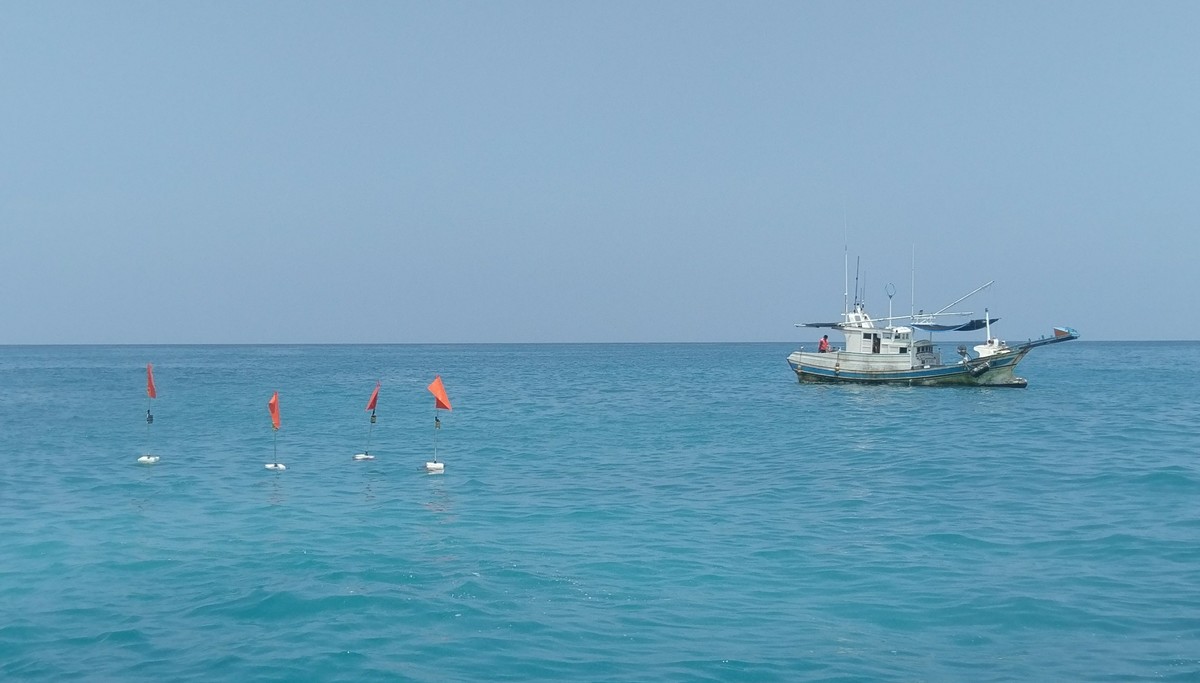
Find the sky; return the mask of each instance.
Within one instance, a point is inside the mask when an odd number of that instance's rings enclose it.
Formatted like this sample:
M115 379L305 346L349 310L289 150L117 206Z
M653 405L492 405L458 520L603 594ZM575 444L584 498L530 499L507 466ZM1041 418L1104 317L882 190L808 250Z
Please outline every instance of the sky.
M1085 340L1200 339L1195 293L1200 283L1200 2L559 2L71 2L8 0L0 12L0 344L171 343L681 342L812 340L798 322L837 320L856 278L870 312L897 313L941 308L990 280L996 283L956 308L1000 317L996 335L1011 341L1047 335L1055 325L1074 326Z

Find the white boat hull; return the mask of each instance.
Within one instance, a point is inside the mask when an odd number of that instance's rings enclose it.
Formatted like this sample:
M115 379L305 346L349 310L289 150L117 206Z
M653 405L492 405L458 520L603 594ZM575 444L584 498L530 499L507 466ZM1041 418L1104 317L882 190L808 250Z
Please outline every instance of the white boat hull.
M951 365L939 365L916 367L895 367L895 363L876 362L867 354L839 352L819 354L797 351L788 356L788 361L800 381L878 384L899 384L919 386L956 385L1023 387L1027 384L1025 379L1014 376L1013 371L1024 352Z
M875 384L898 384L918 386L955 385L1012 387L1023 388L1028 381L1013 374L1016 366L1033 347L1077 339L1078 335L1072 330L1063 335L1031 341L1011 347L990 356L968 359L949 365L944 364L912 366L908 356L898 355L891 356L869 353L838 351L823 353L796 351L789 355L787 360L800 381Z

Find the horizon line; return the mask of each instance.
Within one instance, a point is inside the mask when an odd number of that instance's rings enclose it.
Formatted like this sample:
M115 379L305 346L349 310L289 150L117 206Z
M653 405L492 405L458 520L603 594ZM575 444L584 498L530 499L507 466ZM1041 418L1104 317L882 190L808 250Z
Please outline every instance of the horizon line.
M444 341L372 342L27 342L0 342L0 347L33 347L164 346L341 346L401 346L442 345L447 346L498 345L660 345L751 344L803 344L810 340L743 341L723 340L702 341L505 341L501 342L469 341L456 342ZM1101 343L1179 343L1200 342L1200 339L1079 339L1075 341ZM965 340L934 341L943 344L960 343ZM811 342L815 343L820 338L814 338Z

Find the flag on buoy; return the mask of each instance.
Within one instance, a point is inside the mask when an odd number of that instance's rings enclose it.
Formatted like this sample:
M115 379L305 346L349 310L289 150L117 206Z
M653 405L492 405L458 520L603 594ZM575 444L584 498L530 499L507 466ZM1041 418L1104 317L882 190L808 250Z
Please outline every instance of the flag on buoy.
M152 399L156 398L156 389L153 374L152 364L147 362L147 396Z
M268 407L273 425L274 430L279 430L281 425L280 413L278 404L279 402L278 392L276 390L268 403Z
M452 410L450 402L447 395L440 375L439 374L427 388L435 396L435 409L439 409Z
M377 401L379 394L381 383L377 381L377 385L374 390L368 402L365 409L367 411L373 411L376 409Z

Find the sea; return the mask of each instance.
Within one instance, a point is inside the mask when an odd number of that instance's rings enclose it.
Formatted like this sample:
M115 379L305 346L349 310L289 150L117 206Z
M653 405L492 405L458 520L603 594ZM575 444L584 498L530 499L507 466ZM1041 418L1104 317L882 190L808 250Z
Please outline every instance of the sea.
M1035 349L1018 368L1029 388L883 387L800 384L785 361L794 343L240 346L3 346L0 353L0 681L753 681L1200 681L1200 342L1079 342ZM427 385L440 375L453 409L437 411ZM273 430L266 403L278 391L282 429ZM381 385L374 425L365 406L378 381ZM146 396L146 363L152 363L158 398Z

